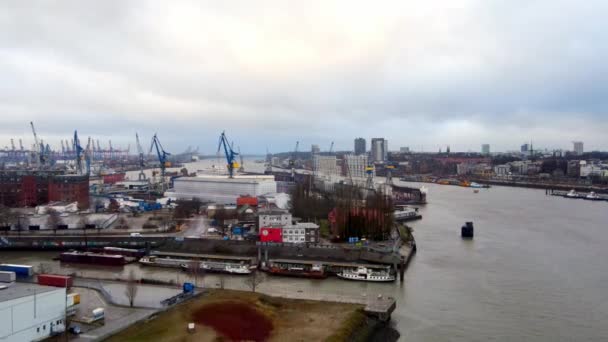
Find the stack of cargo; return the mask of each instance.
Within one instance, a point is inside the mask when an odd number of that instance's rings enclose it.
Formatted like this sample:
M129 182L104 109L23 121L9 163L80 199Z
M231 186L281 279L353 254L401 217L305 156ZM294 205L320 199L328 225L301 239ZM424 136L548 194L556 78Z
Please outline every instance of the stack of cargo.
M37 276L38 280L38 284L41 285L70 288L73 284L73 279L69 276L49 274L40 274Z

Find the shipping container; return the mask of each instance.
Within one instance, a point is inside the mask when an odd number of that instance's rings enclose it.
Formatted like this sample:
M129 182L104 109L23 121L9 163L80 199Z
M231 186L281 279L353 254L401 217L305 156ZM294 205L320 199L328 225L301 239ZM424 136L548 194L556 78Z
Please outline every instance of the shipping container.
M4 271L13 272L15 273L17 277L29 277L33 276L33 267L29 265L4 264L0 264L0 271Z
M104 318L104 309L102 308L97 308L92 311L93 319L97 320L98 319Z
M43 285L59 287L64 287L71 288L73 282L72 277L68 276L61 275L45 274L41 274L37 276L39 285Z
M186 293L190 293L194 291L194 285L191 283L186 282L186 283L183 284L183 292Z
M238 198L237 199L237 206L249 205L249 206L253 207L257 207L258 205L258 201L257 197L249 196L242 196Z
M262 227L260 231L260 241L263 242L270 242L281 243L283 242L282 237L282 228L281 228Z
M15 272L5 271L0 271L0 282L7 283L13 282L16 280L16 276Z
M67 306L70 307L75 305L80 304L80 294L76 293L72 293L67 295Z

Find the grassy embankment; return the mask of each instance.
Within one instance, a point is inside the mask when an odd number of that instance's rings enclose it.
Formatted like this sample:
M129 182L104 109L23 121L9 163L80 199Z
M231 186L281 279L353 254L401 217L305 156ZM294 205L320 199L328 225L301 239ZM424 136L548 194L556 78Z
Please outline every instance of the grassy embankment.
M274 341L327 341L336 342L349 340L355 330L360 329L364 324L366 318L361 305L287 299L271 297L257 293L227 290L211 290L208 294L179 305L163 313L159 314L156 318L136 324L107 340L112 342L135 341L231 341L227 337L210 327L197 323L194 334L187 332L187 323L195 322L207 306L223 303L227 305L242 304L248 305L272 322L272 330L267 340ZM240 329L236 325L232 329Z

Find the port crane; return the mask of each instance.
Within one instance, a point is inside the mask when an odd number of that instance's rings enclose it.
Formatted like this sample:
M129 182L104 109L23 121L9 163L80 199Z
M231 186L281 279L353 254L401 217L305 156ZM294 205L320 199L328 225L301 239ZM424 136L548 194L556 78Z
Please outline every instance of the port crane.
M165 188L165 171L166 167L170 167L170 163L167 159L170 154L163 149L162 145L159 140L156 133L155 133L152 139L151 145L150 147L149 154L152 153L152 149L156 149L158 159L160 164L161 174L161 191L164 192Z
M329 149L329 155L331 155L333 153L334 141L332 141Z
M234 174L234 170L240 167L239 163L236 160L236 156L240 154L235 152L230 145L224 131L220 136L219 141L217 153L219 153L223 145L224 152L227 162L227 166L229 174L229 178L233 178Z
M241 153L240 146L238 146L238 153L240 161L240 165L238 169L239 172L244 172L245 170L244 171L243 155Z
M43 160L43 155L41 154L41 150L42 148L37 135L33 122L30 122L31 127L34 138L35 144L34 146L33 157L38 167L42 166Z
M136 135L136 145L138 153L140 172L138 177L139 181L143 181L147 179L144 173L145 162L144 151L140 143L140 141L137 132Z
M291 169L291 177L293 181L295 178L295 163L298 151L299 145L299 141L297 141L296 144L293 154L289 161L289 165Z
M73 144L73 150L75 151L76 161L76 169L79 174L83 174L83 164L82 162L84 158L84 149L81 147L77 132L75 129L74 133Z

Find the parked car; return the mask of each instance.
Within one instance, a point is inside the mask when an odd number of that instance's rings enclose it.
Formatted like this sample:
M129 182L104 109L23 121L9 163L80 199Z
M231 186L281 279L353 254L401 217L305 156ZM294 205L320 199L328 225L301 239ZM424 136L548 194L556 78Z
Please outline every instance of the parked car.
M68 331L73 334L78 335L82 332L80 326L76 325L73 325L69 327Z

